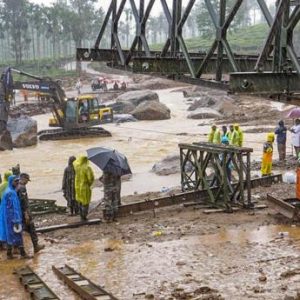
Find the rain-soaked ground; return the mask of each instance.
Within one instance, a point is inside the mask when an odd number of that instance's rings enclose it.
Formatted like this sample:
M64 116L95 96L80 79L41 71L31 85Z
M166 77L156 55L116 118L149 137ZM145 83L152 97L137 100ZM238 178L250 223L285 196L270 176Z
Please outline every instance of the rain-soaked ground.
M92 138L64 141L41 141L35 146L1 153L0 173L20 162L21 169L31 175L32 181L28 186L29 193L32 198L56 199L61 206L66 204L61 192L61 184L63 171L66 166L69 156L85 154L87 149L92 147L103 146L115 148L127 156L133 172L132 180L122 183L122 196L146 192L159 191L164 187L174 187L180 185L180 173L168 176L158 176L151 172L152 166L157 162L171 154L179 154L178 143L188 143L207 140L207 135L213 120L199 120L187 119L187 110L188 104L181 91L168 89L155 91L159 94L160 101L168 106L171 111L171 119L159 121L142 121L118 125L114 124L107 124L102 126L113 134L111 138ZM262 144L265 138L265 133L246 133L245 138L245 146L254 148L253 159L261 159ZM50 115L34 116L38 123L39 130L46 129ZM101 199L102 195L100 188L95 188L93 195L93 200ZM91 163L97 178L101 177L101 171ZM277 119L271 125L276 126ZM277 148L274 154L277 158ZM290 154L290 146L287 150Z
M185 236L175 240L161 241L159 236L150 242L138 243L128 243L124 240L117 240L103 239L83 242L79 244L62 243L50 245L32 260L27 262L56 293L62 299L77 299L75 295L57 279L51 269L52 265L61 266L66 263L78 270L97 284L103 286L120 299L128 300L133 299L276 299L296 299L297 292L300 292L300 232L299 228L286 225L277 226L271 225L249 230L232 229L228 230L222 229L218 233L206 235ZM26 262L21 260L5 261L3 252L0 267L1 278L0 283L1 299L19 300L28 299L17 279L12 273L14 268L23 266Z
M295 297L300 288L300 228L287 225L267 225L276 223L267 211L260 214L240 216L242 214L205 216L197 212L187 212L188 217L182 213L177 215L166 211L155 219L143 219L134 216L125 222L61 231L40 237L47 247L32 260L26 261L20 260L6 261L4 252L0 253L0 299L17 300L29 299L13 273L13 269L28 263L57 294L61 299L76 299L75 295L58 280L51 269L52 265L61 266L66 263L109 291L122 300L141 299L237 299L300 299ZM122 196L152 191L159 191L163 186L171 187L180 185L180 174L159 177L150 171L154 163L168 155L178 153L178 143L183 142L205 141L212 120L195 120L187 119L187 103L181 91L157 90L161 101L169 107L172 113L170 120L158 121L143 121L119 125L109 124L103 127L112 132L112 138L40 142L37 146L1 153L0 172L20 162L22 170L31 174L32 181L28 187L30 197L57 199L60 204L66 204L60 191L62 174L69 156L84 153L87 148L98 146L106 146L116 148L127 156L133 171L133 179L122 184ZM254 148L253 159L260 158L265 133L246 133L245 138L245 145ZM40 130L47 128L49 115L36 116ZM93 200L103 197L100 188L94 188ZM101 175L100 170L92 166L97 176ZM32 248L26 236L26 248ZM276 125L277 119L270 126ZM248 228L249 218L252 223Z

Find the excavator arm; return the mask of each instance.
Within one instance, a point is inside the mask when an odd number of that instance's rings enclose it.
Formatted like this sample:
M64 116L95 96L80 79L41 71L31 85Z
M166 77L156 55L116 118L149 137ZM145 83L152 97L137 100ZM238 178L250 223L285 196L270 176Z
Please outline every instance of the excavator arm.
M32 92L38 92L48 94L51 99L52 107L52 111L58 122L62 128L64 124L64 120L59 112L60 111L64 113L65 109L65 102L67 97L63 89L60 85L58 81L55 81L49 78L44 78L33 75L16 69L11 68L11 72L15 73L34 79L34 81L28 81L24 82L20 81L14 81L10 87L14 90L24 90Z
M9 109L10 99L13 95L13 90L24 90L34 92L38 92L49 95L50 101L52 105L52 111L54 116L57 121L58 129L50 129L39 131L38 134L40 140L52 140L76 138L89 137L106 137L111 136L111 133L101 127L94 127L108 121L113 122L113 112L111 108L99 108L98 99L95 104L94 97L84 96L82 99L82 94L78 99L72 98L67 99L66 95L59 82L48 78L43 78L21 71L11 68L6 68L2 75L0 83L0 151L1 149L1 135L7 133L7 121ZM88 103L88 114L87 119L80 118L78 106L82 103ZM30 78L30 80L25 82L19 81L13 81L12 73L16 73ZM110 118L105 118L108 113Z

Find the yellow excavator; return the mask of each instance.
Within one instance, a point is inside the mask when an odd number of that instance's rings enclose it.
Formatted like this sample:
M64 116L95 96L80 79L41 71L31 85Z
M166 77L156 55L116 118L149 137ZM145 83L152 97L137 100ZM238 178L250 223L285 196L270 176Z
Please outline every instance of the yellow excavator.
M12 90L23 90L40 93L48 96L44 98L52 104L51 110L52 108L53 117L49 121L49 126L59 128L39 131L38 134L40 140L56 140L89 137L106 137L111 136L111 133L101 127L96 125L113 122L113 112L112 108L100 105L96 94L84 94L71 98L67 98L65 93L59 82L48 78L41 78L25 72L11 68L11 71L34 79L34 81L27 82L17 81L13 82L11 86Z

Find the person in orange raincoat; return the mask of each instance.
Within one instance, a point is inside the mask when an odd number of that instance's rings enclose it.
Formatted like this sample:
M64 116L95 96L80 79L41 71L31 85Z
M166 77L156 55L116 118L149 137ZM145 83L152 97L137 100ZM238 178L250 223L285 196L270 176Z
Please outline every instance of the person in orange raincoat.
M262 160L261 169L262 176L267 176L271 175L272 169L272 165L273 149L273 145L275 138L275 134L273 133L268 133L267 136L267 141L264 143L263 148L263 156Z

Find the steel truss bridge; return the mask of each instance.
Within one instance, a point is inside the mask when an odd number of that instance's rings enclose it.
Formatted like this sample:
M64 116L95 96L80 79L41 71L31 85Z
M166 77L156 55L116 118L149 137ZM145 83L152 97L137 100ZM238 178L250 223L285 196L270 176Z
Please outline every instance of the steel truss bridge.
M270 95L282 95L289 100L290 96L300 92L300 61L296 53L293 42L293 35L296 26L300 20L300 0L276 0L276 12L273 17L269 10L265 0L256 0L269 26L269 31L259 55L238 55L234 53L227 39L227 34L244 0L237 0L228 13L226 0L220 0L219 10L213 6L211 0L204 0L215 30L214 40L209 50L205 53L189 52L182 34L184 25L195 6L196 0L174 0L171 6L164 0L149 0L147 6L145 0L112 0L93 48L78 48L76 56L78 61L99 61L106 62L111 67L124 69L139 73L150 73L196 84L202 84L210 86L226 88L235 93L252 93ZM161 51L151 51L146 36L146 26L151 12L156 1L160 1L169 27L168 37ZM130 3L136 26L136 34L131 46L126 50L122 48L118 34L118 30L121 16L127 1ZM111 31L110 49L99 49L100 43L107 28ZM207 80L208 73L214 80Z

